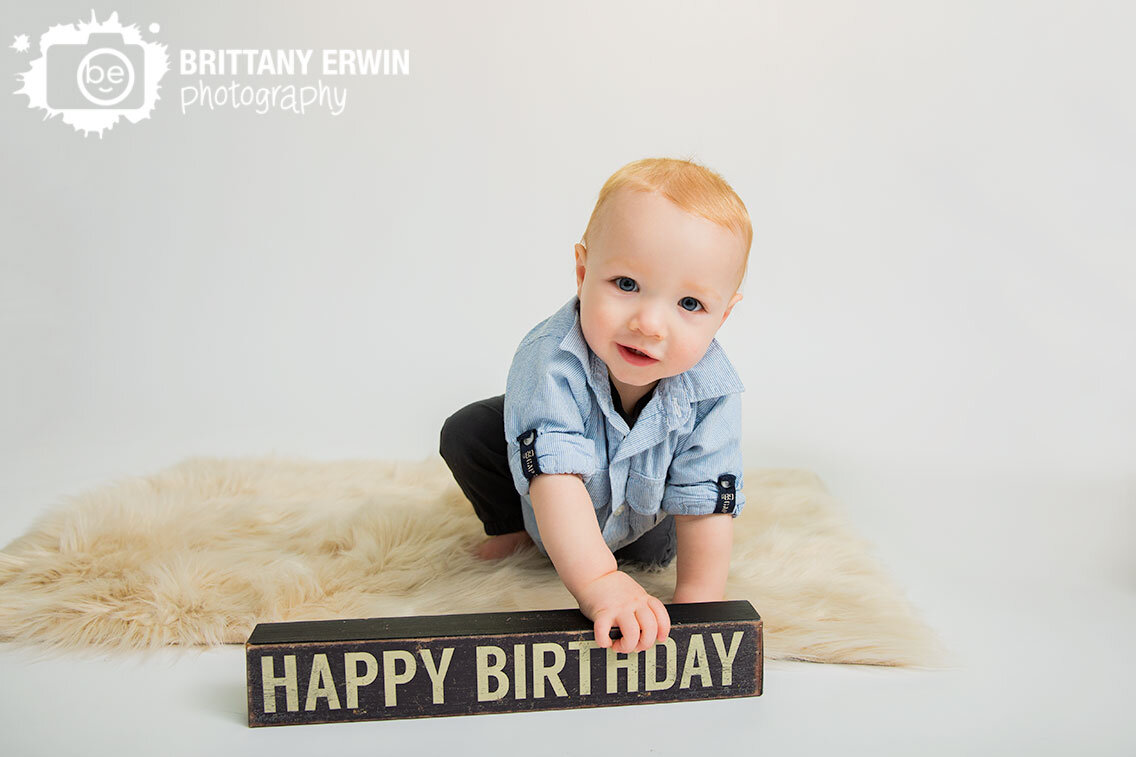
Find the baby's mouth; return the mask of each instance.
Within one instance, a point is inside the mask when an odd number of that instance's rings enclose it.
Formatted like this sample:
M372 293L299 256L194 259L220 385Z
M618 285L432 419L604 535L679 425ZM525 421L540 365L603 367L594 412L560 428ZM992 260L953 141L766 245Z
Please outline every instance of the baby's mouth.
M630 356L635 362L643 364L650 362L657 362L657 359L643 352L627 346L617 343L617 345L622 353L626 356Z

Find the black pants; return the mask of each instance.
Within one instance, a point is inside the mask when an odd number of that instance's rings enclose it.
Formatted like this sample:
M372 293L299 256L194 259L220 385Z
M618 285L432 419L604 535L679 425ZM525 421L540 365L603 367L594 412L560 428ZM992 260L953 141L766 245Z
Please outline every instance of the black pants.
M521 501L509 469L503 417L504 394L472 403L450 416L443 425L440 436L440 453L462 491L471 503L487 534L492 536L524 530ZM677 553L674 517L667 517L638 540L615 551L617 561L654 565L668 565Z

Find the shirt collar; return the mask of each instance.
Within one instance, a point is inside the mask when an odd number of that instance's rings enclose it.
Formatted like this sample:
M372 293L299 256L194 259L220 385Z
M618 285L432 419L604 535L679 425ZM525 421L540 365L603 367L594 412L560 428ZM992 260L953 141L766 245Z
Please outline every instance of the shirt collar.
M698 401L745 391L740 378L719 343L713 339L701 361L686 372L659 380L654 393L664 411L668 411L685 417L691 405ZM581 329L578 296L573 296L560 311L567 323L569 316L574 320L559 346L577 357L584 369L590 386L610 417L616 414L612 401L607 366L589 348ZM652 399L643 412L647 413L656 400Z

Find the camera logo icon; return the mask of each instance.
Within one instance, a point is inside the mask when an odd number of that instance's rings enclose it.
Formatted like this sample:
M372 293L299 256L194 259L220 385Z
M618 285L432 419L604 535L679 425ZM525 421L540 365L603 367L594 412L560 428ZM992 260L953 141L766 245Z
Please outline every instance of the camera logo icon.
M47 103L53 109L108 108L134 109L143 106L145 90L145 55L142 45L125 43L120 33L91 33L86 44L55 44L45 51L47 84Z
M31 62L30 68L19 76L24 85L15 94L28 96L28 107L44 109L48 118L58 117L85 135L96 132L100 137L122 119L134 124L150 117L159 99L160 81L170 68L166 45L145 40L138 26L119 23L117 12L101 22L92 11L90 21L53 26L39 38L41 57ZM158 23L151 23L148 30L154 35L161 29Z

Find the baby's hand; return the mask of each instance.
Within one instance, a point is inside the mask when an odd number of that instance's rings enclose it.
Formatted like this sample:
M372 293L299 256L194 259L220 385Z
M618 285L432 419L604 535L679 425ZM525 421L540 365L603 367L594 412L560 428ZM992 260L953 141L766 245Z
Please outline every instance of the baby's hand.
M670 619L665 607L659 599L648 594L635 580L625 573L617 570L599 577L579 590L577 597L581 611L594 622L595 640L600 647L611 647L620 652L644 651L667 638L670 628ZM619 626L623 639L613 642L609 634L613 625Z

